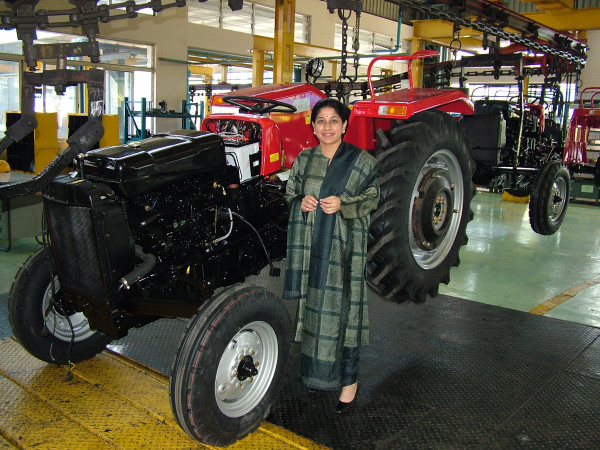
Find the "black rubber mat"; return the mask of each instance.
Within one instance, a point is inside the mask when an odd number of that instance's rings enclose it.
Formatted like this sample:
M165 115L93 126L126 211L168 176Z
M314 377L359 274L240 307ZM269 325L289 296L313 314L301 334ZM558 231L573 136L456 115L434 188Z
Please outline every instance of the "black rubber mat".
M147 325L142 328L129 330L129 334L123 338L110 344L108 348L165 374L169 376L171 369L171 365L177 351L180 339L187 328L188 319L161 319Z
M429 299L425 304L390 304L369 292L371 333L371 345L362 351L360 389L357 405L350 413L341 416L333 413L338 393L310 393L297 379L298 346L294 346L284 389L267 420L334 449L393 448L592 448L600 446L600 408L595 400L600 398L600 329L444 296ZM139 330L132 330L131 334L110 347L167 374L186 321L164 319ZM295 311L295 303L289 302L290 314Z
M595 328L439 295L423 304L392 305L377 298L370 298L371 344L363 353L361 361L360 391L356 408L346 415L338 416L331 411L338 397L334 393L310 395L295 378L295 360L290 368L290 378L268 420L335 449L390 448L597 448L600 444L600 407L597 403L600 381L597 372L592 378L589 373L600 359L597 347L600 330Z

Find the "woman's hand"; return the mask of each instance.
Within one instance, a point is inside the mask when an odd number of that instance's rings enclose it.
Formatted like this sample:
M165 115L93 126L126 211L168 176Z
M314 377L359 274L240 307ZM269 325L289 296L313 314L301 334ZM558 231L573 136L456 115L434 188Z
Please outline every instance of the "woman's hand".
M323 211L327 214L334 214L341 209L341 201L340 197L336 196L331 196L320 200L320 204Z
M306 212L310 212L315 210L319 202L318 201L314 196L307 195L302 199L301 206L301 211Z

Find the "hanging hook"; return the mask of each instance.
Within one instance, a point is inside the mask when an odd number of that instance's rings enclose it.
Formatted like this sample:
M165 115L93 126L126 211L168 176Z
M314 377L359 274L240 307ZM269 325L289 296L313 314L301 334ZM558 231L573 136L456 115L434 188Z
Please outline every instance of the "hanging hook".
M458 23L454 23L453 30L453 38L449 46L450 50L452 54L452 66L456 68L457 60L457 55L458 51L460 51L462 47L462 43L460 39L460 26Z

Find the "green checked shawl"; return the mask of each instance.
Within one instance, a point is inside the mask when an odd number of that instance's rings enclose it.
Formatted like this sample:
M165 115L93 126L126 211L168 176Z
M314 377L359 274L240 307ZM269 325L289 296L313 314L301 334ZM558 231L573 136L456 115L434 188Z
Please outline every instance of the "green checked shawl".
M284 298L299 299L295 340L301 341L300 371L304 384L317 389L338 389L340 384L342 348L369 345L365 273L367 238L371 212L377 207L379 196L379 166L375 158L357 147L343 142L330 162L323 154L319 146L302 151L294 162L286 188L286 199L290 205L290 217L288 229ZM319 199L334 195L341 197L341 211L335 214L325 214L318 205L315 212L303 213L300 208L304 195L311 195Z

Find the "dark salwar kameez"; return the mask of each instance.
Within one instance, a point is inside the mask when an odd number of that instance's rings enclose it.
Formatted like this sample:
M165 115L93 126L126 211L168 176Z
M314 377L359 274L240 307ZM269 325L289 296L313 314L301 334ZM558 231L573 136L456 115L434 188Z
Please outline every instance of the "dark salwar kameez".
M287 185L286 198L290 205L290 218L288 232L284 298L299 299L295 339L301 342L300 373L303 383L310 388L332 390L355 383L358 372L358 347L368 345L369 338L365 272L369 215L377 206L379 198L379 164L370 154L343 141L331 161L322 154L319 146L301 152L293 165ZM301 201L306 194L321 199L334 195L341 198L341 210L334 214L325 214L320 207L311 212L301 212Z

